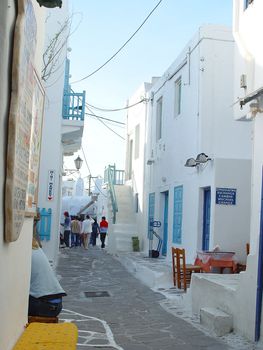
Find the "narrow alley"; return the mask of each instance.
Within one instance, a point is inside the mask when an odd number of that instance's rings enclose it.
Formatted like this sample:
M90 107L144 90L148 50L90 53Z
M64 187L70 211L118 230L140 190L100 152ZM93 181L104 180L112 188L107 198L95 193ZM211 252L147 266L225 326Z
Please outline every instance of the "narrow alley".
M61 249L57 273L61 278L60 282L68 294L63 303L63 311L60 315L60 319L76 322L79 330L78 349L91 349L144 350L174 350L207 349L211 350L230 349L226 344L221 343L216 339L207 336L185 321L174 316L164 310L158 303L165 298L160 294L154 292L132 276L115 258L98 247L85 251L81 248Z

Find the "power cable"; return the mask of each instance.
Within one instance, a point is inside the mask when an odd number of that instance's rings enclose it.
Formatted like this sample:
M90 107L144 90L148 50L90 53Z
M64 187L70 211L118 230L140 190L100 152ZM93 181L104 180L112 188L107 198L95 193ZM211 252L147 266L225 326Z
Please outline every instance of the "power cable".
M116 121L117 120L114 120L103 117L93 114L89 113L86 112L85 115L94 116L97 118L101 119L115 123L122 125L126 125L125 123Z
M148 102L148 99L144 98L141 99L141 100L131 105L125 106L127 107L113 109L109 109L97 107L91 104L87 103L87 105L97 110L111 112L121 111L124 110L131 108L139 104L144 102Z
M125 129L125 126L121 125L118 125L117 123L117 125L108 121L106 123L111 126L116 128L117 127L123 129ZM88 117L92 119L97 120L97 117L95 117L92 115L88 115Z
M97 118L98 122L99 121L106 127L115 134L122 139L125 140L125 138L120 135L111 128L104 122L98 117L94 114L92 110L88 107L88 109L92 114L93 116Z
M138 32L146 22L153 13L161 3L163 1L161 0L157 3L157 4L151 11L141 24L137 29L123 45L108 59L105 63L100 66L95 70L91 73L84 77L78 80L71 83L72 84L83 81L83 80L87 79L92 76L100 70L110 62L113 58L117 56L117 55L131 40Z

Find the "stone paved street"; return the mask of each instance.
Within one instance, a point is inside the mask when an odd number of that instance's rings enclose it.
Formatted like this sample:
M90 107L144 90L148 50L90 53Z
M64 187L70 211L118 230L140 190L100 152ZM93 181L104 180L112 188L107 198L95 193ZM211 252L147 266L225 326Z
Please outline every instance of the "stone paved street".
M189 350L194 349L225 350L230 349L227 345L220 342L216 338L209 337L185 321L165 311L159 304L165 296L154 292L132 276L117 260L106 252L97 247L86 251L82 248L62 249L57 270L60 281L68 296L64 298L64 309L59 318L76 322L79 330L79 342L78 349L92 349L143 350ZM84 292L98 292L92 297Z

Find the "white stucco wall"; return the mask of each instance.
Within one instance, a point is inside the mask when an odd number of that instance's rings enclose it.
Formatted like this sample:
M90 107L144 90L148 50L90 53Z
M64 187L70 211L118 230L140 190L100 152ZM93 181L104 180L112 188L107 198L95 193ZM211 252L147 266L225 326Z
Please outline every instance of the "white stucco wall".
M234 114L237 119L245 115L249 118L252 128L251 141L253 145L252 150L252 169L251 192L251 214L250 237L250 254L247 260L247 268L240 281L238 292L238 299L240 304L244 305L244 309L240 315L239 330L249 338L254 340L255 324L256 302L257 274L257 264L259 244L261 204L262 172L263 158L262 154L263 144L262 138L263 128L263 113L257 113L256 117L251 119L251 115L246 114L250 111L250 103L256 100L248 102L241 111L239 103L234 104ZM263 3L259 0L255 0L249 5L247 9L244 9L244 2L240 0L234 0L233 4L234 16L233 31L236 42L235 51L234 101L254 92L263 87L263 53L261 45L260 45L263 27L262 19L263 11ZM240 77L243 73L246 76L247 88L240 88ZM262 322L261 324L261 335L262 333ZM251 287L247 288L248 284Z
M219 240L223 249L238 251L238 257L244 257L242 245L248 238L249 213L250 206L249 177L249 160L251 156L251 146L250 142L251 124L237 122L233 121L231 104L233 100L233 91L231 83L233 75L233 55L234 45L231 29L220 26L203 26L197 33L174 62L152 88L149 92L149 96L154 95L153 102L148 104L146 154L148 158L153 153L154 160L153 164L145 168L146 190L146 205L148 201L148 194L155 191L155 219L163 222L164 197L162 192L169 191L169 206L167 259L170 260L170 246L179 244L172 243L173 219L173 192L175 186L183 185L183 208L182 241L181 246L187 249L187 260L192 263L196 254L196 250L200 250L202 246L203 189L211 186L211 201L210 250ZM240 224L228 229L234 235L231 242L226 235L220 235L221 230L226 228L230 218L227 211L219 214L221 208L215 208L215 188L220 183L226 187L238 187L244 196L245 201L244 205L236 206L237 215L243 215L248 224L243 226L242 235L240 236ZM161 96L163 100L163 115L162 138L156 142L156 103ZM206 153L212 160L205 165L193 168L184 167L187 158L195 157L202 152ZM180 76L182 80L182 106L180 115L175 117L175 82ZM238 164L234 173L223 170L226 163L219 166L221 157L227 162ZM244 180L234 180L239 171L244 175ZM236 246L232 243L240 238ZM148 207L145 212L147 222ZM223 219L222 213L228 217ZM158 231L162 236L162 228ZM228 168L234 169L234 164ZM222 220L227 223L222 225Z
M0 48L1 54L0 77L0 94L1 98L0 111L1 136L0 151L2 155L0 159L0 177L1 185L0 200L1 204L0 229L1 233L0 244L0 275L1 279L0 298L0 308L1 312L0 325L0 349L11 350L22 332L27 321L28 301L30 277L31 265L31 249L33 222L33 218L25 218L21 233L17 241L8 244L4 242L4 190L5 181L7 129L10 92L10 83L12 59L12 54L13 32L16 14L15 10L16 6L14 1L4 0L0 2ZM41 51L42 47L43 23L43 8L41 11L36 1L33 4L37 20L38 30L37 44L35 60L35 69L40 73Z
M147 223L145 220L145 204L144 191L147 180L144 175L145 175L146 156L145 152L146 144L146 130L147 106L145 102L143 102L129 109L127 115L127 136L126 159L126 167L125 171L126 175L126 184L132 187L133 201L133 211L134 209L137 228L137 234L140 240L140 249L146 251L148 248L145 238L145 234L147 231ZM143 83L128 101L128 105L133 105L142 99L147 97L147 92L152 84L149 83ZM129 170L130 154L131 150L129 144L131 140L133 142L132 159L132 171L129 175ZM139 141L138 146L136 146L136 127L139 126ZM138 196L138 213L135 212L136 203L135 202L136 193ZM138 152L135 157L135 146L138 147Z
M42 137L39 188L39 195L38 206L41 208L52 209L51 230L51 239L48 241L43 241L43 248L50 261L56 264L59 241L59 235L61 204L62 157L63 151L61 142L62 122L62 105L64 82L64 77L65 61L67 49L67 44L62 49L59 56L59 60L57 64L58 70L52 74L45 84L46 92L45 110L44 115ZM46 35L45 48L50 42L59 31L66 19L68 14L68 8L67 1L63 1L63 5L61 9L57 8L47 10L46 31ZM50 169L55 171L54 196L52 200L48 201L48 173ZM67 31L62 36L66 41Z

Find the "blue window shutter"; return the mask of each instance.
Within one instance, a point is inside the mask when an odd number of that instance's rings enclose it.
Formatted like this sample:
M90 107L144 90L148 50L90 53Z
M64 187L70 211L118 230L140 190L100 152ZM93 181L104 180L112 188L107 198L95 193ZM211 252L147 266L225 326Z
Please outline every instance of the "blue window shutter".
M50 207L47 211L46 208L42 208L40 211L40 220L37 230L38 228L39 235L41 240L50 240L51 232L51 224L52 210Z
M183 205L183 186L178 186L174 188L174 204L173 223L173 243L176 243L181 244L182 242L182 225Z
M149 238L152 227L151 222L154 221L155 204L155 193L150 193L149 195L149 199L148 216L148 238Z

